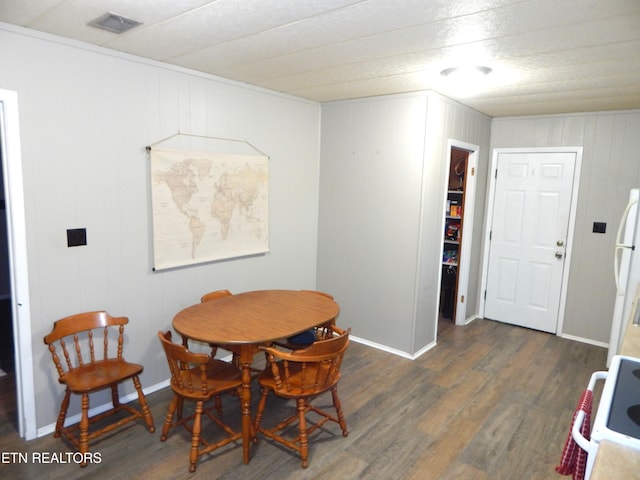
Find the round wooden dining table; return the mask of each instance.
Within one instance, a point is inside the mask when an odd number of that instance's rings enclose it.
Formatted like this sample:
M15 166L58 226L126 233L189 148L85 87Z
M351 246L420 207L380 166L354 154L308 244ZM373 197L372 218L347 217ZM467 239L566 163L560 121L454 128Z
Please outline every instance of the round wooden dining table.
M292 336L328 322L334 322L339 313L339 305L331 298L318 292L302 290L260 290L231 295L211 301L199 303L186 308L176 314L173 320L173 327L180 334L191 339L227 347L238 354L242 372L242 393L241 397L242 411L243 460L246 465L251 457L249 451L251 440L251 363L260 346L267 345L276 340Z

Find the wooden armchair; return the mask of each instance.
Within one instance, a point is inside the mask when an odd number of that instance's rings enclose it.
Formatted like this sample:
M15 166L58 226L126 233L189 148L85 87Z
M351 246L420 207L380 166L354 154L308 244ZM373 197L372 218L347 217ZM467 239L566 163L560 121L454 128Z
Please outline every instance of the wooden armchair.
M321 326L291 337L279 339L273 342L273 345L291 350L303 349L318 340L322 340L331 336L331 327L334 323L333 320ZM324 296L332 300L335 298L331 295L322 291L310 290L301 290L304 292L308 292Z
M316 342L304 349L287 352L271 347L260 347L267 353L269 362L266 368L257 378L261 387L261 395L253 425L254 435L259 432L285 446L299 452L303 469L307 467L309 452L308 437L315 430L329 421L339 424L344 437L348 435L347 427L337 392L337 385L341 377L340 368L344 354L349 344L350 329L345 331L331 325L332 336ZM267 398L270 392L287 399L295 399L297 404L297 412L287 418L272 428L266 429L261 426ZM333 405L337 416L310 405L310 399L330 390L332 394ZM280 432L297 420L299 435L294 438L285 438ZM307 427L307 417L308 413L315 413L320 418Z
M157 333L166 355L171 375L170 384L174 395L168 409L161 436L161 441L165 441L170 430L174 427L181 425L192 434L192 438L189 459L189 472L195 472L199 456L206 454L241 438L242 433L235 431L223 422L220 406L217 399L213 406L205 407L205 403L214 398L219 399L220 394L226 392L238 392L242 385L241 372L237 367L222 361L212 362L212 358L208 354L191 352L183 345L172 342L171 331ZM201 423L203 413L227 433L226 437L215 443L208 443L201 435L202 427ZM184 400L195 401L195 412L187 417L182 417L182 405ZM215 407L217 415L211 412ZM216 369L211 369L214 364ZM176 421L174 417L177 411Z
M227 296L231 296L232 294L229 290L223 289L225 290L220 290L212 291L202 295L201 300L202 303L216 300ZM211 357L215 358L218 348L222 348L231 352L232 354L232 364L239 367L239 362L238 358L239 354L238 351L229 346L221 347L214 344L210 344L211 350ZM188 349L187 339L183 336L183 343Z
M232 359L231 363L237 367L240 367L239 355L240 349L231 345L218 346L214 344L210 344L211 350L211 357L214 358L219 347L232 353ZM216 291L208 292L201 297L201 302L214 301L221 298L232 295L232 293L228 290L218 290ZM253 373L254 376L261 371L252 367L251 370ZM183 338L183 343L188 349L187 339Z
M219 298L223 298L223 297L232 295L231 291L224 289L226 290L218 290L206 293L207 294L202 295L201 300L201 302L205 302L214 300Z
M113 317L103 310L78 314L55 321L51 333L44 337L44 342L49 348L59 376L58 381L66 387L56 424L54 436L59 437L63 435L83 454L89 451L89 441L113 430L137 418L144 419L150 432L155 432L152 416L141 388L138 376L143 370L143 365L126 362L123 357L124 326L128 323L128 317ZM112 408L93 417L89 418L89 394L106 388L111 388ZM119 402L118 384L128 379L132 380L138 395L140 410ZM67 427L64 424L72 393L81 396L81 423ZM91 424L121 411L127 411L129 415L89 434L89 428ZM102 352L102 359L96 357ZM114 339L110 339L110 331Z

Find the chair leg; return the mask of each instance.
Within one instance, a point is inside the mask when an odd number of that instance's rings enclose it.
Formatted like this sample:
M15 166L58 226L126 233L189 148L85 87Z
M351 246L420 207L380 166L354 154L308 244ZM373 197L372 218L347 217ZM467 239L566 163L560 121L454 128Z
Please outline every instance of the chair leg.
M216 395L214 399L214 402L216 410L217 416L222 419L223 413L221 397L220 395Z
M69 405L71 393L69 389L66 389L64 397L62 401L58 417L55 428L54 437L60 437L61 435Z
M79 451L83 456L83 458L87 458L85 454L88 452L89 418L88 414L89 408L89 396L87 393L83 393L81 401L81 416L79 438L79 443L78 447ZM84 462L79 465L82 467L86 467L88 463Z
M252 440L257 443L257 433L260 427L261 421L265 407L267 397L269 393L269 389L265 388L261 388L261 397L258 404L252 430Z
M180 420L182 419L183 411L183 406L184 402L182 397L179 397L177 403L177 419Z
M309 451L306 421L305 413L307 404L305 399L299 398L297 401L297 407L299 419L300 448L301 466L306 469L308 465L308 459Z
M190 461L189 472L193 473L196 469L196 465L198 458L200 440L201 426L201 419L203 408L203 401L196 401L194 422L192 432L192 442L190 452Z
M143 417L151 433L155 432L155 428L151 412L148 405L144 394L142 390L140 382L138 376L134 376L132 379L136 390L138 395L138 399ZM117 398L117 386L115 386L115 393Z
M117 408L120 404L118 390L118 384L115 384L111 386L111 390L112 404L114 408Z
M344 437L348 436L348 432L345 418L344 417L337 391L337 384L331 391L332 394L333 404L336 411L340 426Z
M173 417L179 402L182 400L177 397L179 396L174 395L169 405L168 411L164 422L160 439L164 442L167 438L168 433L172 426L173 422Z

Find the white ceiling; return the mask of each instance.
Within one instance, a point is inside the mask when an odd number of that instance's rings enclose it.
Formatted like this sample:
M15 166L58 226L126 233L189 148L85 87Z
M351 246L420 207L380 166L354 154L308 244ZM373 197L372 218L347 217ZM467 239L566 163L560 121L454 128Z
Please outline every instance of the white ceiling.
M491 116L543 114L640 108L640 0L0 0L0 21L63 36L321 102L385 94L433 89ZM456 93L439 72L446 68L469 63L488 66L494 71L482 81L473 97ZM120 35L90 27L87 23L109 11L143 22L139 27Z

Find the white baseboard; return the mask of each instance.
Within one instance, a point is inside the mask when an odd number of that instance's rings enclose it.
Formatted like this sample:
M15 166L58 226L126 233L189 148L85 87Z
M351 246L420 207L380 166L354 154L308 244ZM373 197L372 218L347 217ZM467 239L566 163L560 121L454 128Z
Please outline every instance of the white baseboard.
M600 347L606 348L610 347L608 343L577 336L562 333L558 333L557 336L561 338L588 344ZM474 318L483 318L477 316ZM469 321L467 324L471 322Z
M414 354L411 358L414 360L433 348L437 345L436 341L430 343L424 347Z
M474 321L481 318L483 318L476 314L475 314L466 319L464 324L465 326L468 325Z
M412 357L409 353L399 350L374 342L364 339L358 337L350 334L350 340L353 340L354 342L369 346L392 354L400 356L405 358L412 359Z
M558 335L559 337L588 344L605 348L609 348L609 344L606 342L596 341L594 340L567 334L560 333Z
M358 343L372 347L377 349L383 351L412 360L416 359L427 351L436 346L436 342L433 342L424 347L415 354L413 355L409 354L409 353L367 340L360 338L356 336L350 335L350 339Z
M161 382L143 389L143 393L147 395L168 387L170 383L169 379L168 379ZM55 422L37 429L36 438L51 434L55 431ZM99 414L112 408L112 404L110 402L89 409L89 417ZM137 393L135 391L120 398L121 403L128 403L138 399ZM65 423L71 425L80 422L81 414L79 413L73 416L68 417Z

